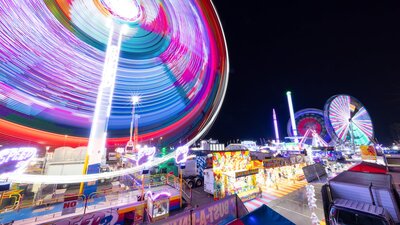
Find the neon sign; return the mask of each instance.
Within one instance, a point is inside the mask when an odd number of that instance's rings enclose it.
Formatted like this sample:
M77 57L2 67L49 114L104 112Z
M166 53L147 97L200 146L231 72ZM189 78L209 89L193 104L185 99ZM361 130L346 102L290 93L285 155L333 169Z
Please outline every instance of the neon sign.
M139 166L147 163L148 162L152 161L156 151L156 149L155 147L151 147L145 146L141 148L139 148L138 159L136 163L137 163L137 166Z
M171 193L165 191L155 194L157 193L153 193L150 191L149 190L146 194L147 196L153 200L153 201L158 199L162 197L170 197L171 195Z
M146 146L142 147L138 146L137 148L139 149L137 155L135 153L134 155L128 154L125 155L125 158L131 161L133 165L139 166L144 165L152 161L156 152L156 148L154 147L150 147Z
M2 174L22 171L36 155L37 150L36 148L28 147L22 147L20 148L12 148L4 149L0 151L0 174Z
M175 160L177 164L183 164L187 161L189 148L186 146L182 146L177 148L176 153Z

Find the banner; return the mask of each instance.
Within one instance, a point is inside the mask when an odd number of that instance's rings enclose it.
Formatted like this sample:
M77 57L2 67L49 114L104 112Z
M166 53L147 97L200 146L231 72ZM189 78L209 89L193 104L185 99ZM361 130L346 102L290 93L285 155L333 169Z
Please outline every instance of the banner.
M84 224L97 225L114 224L123 224L123 220L122 223L118 223L119 217L119 215L116 210L103 210L105 211L100 211L92 213L85 214L85 215L68 218L57 221L46 223L43 224L52 225L67 225Z
M288 165L290 165L290 161L289 158L276 158L272 159L267 159L263 160L264 168L269 168L282 167Z
M76 208L78 203L77 197L74 199L65 199L63 206L62 214L60 215L65 215L74 213L76 212Z
M251 175L255 175L258 174L259 170L258 168L256 169L254 169L242 171L235 172L235 177L237 178Z
M191 211L189 210L186 211L181 213L180 214L166 219L155 223L152 225L191 225Z
M226 224L232 221L237 218L236 195L233 195L226 198L202 207L197 209L192 212L192 225L219 225Z
M132 204L132 205L121 207L115 208L111 208L81 215L77 216L73 216L66 218L60 219L49 222L41 223L47 225L108 225L114 225L135 224L135 225L143 223L144 209L144 204Z

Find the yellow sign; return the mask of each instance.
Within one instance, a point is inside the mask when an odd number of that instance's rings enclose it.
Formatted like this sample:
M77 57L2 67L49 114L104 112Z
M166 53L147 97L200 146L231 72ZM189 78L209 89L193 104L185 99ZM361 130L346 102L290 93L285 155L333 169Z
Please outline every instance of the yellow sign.
M377 153L374 147L375 146L370 146L362 145L361 147L360 145L361 155L362 160L372 160L376 161L377 159Z

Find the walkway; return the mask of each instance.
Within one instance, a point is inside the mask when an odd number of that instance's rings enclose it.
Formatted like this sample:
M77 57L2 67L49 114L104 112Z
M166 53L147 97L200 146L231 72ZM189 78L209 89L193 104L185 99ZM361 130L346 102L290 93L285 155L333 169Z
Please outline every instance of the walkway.
M287 182L283 183L276 189L275 187L267 188L262 188L263 193L261 197L248 201L244 203L246 207L249 211L252 211L259 207L263 204L269 205L270 202L277 199L282 197L307 185L308 184L306 180L301 180L303 181L296 181L295 183L291 182Z

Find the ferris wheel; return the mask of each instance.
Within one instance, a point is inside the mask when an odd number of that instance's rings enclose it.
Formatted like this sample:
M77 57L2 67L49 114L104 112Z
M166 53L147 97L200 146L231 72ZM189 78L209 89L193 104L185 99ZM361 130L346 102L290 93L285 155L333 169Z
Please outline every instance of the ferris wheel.
M327 131L325 127L324 116L323 111L319 109L311 108L307 108L296 112L295 115L296 128L300 136L305 136L307 132L307 130L312 130L326 142L329 143L331 140L331 138ZM289 120L287 127L287 131L289 136L293 136L292 126Z
M326 127L329 133L334 140L338 143L344 143L349 142L354 145L367 145L372 141L370 141L374 136L372 120L366 109L361 103L360 101L353 97L348 95L335 95L329 99L325 105L324 110L324 114Z

